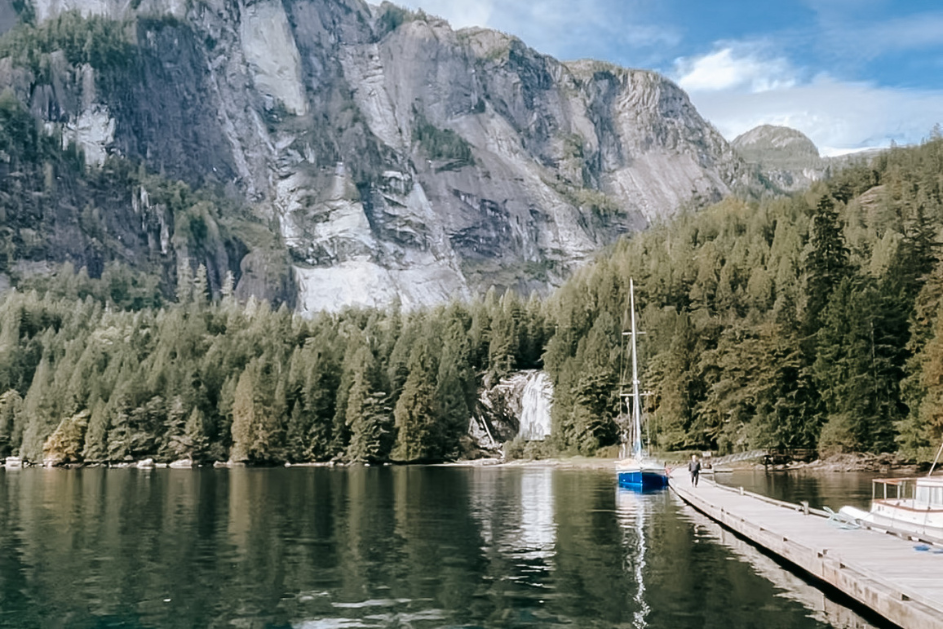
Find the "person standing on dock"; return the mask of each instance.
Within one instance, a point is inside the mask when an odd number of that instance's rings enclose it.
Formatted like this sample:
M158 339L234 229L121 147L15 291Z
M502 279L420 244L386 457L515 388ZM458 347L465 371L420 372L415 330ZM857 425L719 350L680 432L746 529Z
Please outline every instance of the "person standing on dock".
M700 462L697 457L697 455L692 455L691 461L689 462L688 467L689 471L691 475L691 483L696 487L698 483L699 473L701 466Z

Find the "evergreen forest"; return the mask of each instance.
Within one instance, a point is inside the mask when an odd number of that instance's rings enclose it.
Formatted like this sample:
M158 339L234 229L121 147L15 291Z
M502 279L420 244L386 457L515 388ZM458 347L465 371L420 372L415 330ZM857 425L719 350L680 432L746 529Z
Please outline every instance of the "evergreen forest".
M702 448L724 453L771 446L815 448L822 454L838 452L896 452L913 461L931 461L943 435L943 264L939 253L943 223L943 139L936 132L920 146L891 149L796 194L758 199L729 198L707 209L690 211L619 241L547 298L490 292L478 300L423 310L355 309L301 318L286 305L239 297L227 259L237 259L242 242L265 231L247 214L209 190L193 190L114 157L100 167L87 167L74 149L41 135L9 98L0 103L0 169L8 185L0 196L6 227L0 223L0 269L15 285L0 295L0 455L61 464L121 462L145 458L273 464L315 461L441 461L479 454L467 431L480 391L517 369L544 368L554 383L553 434L543 451L592 455L616 443L624 369L628 282L634 277L641 330L640 357L650 440L663 451ZM146 186L161 198L179 259L147 266L98 257L78 269L69 261L52 259L50 272L18 277L13 253L55 251L39 230L31 243L9 227L13 216L46 220L41 199L57 181L68 175L73 203L85 203L76 228L101 251L120 250L115 227L95 206L121 185L129 202Z

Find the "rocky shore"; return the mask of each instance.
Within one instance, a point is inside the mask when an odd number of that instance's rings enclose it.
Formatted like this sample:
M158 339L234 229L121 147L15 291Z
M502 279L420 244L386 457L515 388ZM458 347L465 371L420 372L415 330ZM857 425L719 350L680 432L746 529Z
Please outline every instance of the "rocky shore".
M836 454L809 462L796 462L783 465L770 466L770 469L783 470L796 470L820 472L879 472L916 473L920 472L920 467L901 459L897 455L890 453L875 454L867 453L844 453Z

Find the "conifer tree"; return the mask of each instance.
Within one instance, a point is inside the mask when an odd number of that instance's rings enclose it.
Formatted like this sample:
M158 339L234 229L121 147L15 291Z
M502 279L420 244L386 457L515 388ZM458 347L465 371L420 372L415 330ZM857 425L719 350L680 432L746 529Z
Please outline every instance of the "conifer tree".
M92 463L106 461L108 448L107 440L111 425L111 415L113 411L113 407L100 399L95 399L90 405L90 415L81 457L84 461Z
M235 393L232 412L233 416L231 460L254 463L270 463L284 460L284 425L281 418L284 412L283 400L284 390L278 383L278 367L270 362L268 356L263 356L250 362L240 376Z
M848 262L849 251L846 246L841 224L832 200L827 194L820 198L812 215L812 224L810 238L810 249L805 261L806 277L806 297L805 330L807 334L812 334L818 329L819 315L827 304L832 292L849 273Z
M88 410L82 410L74 415L63 419L52 434L46 440L43 447L43 461L50 461L55 464L79 462L85 439L85 435L88 424L89 414Z
M427 459L435 456L433 425L436 417L435 390L435 372L428 345L425 339L420 339L414 347L409 360L409 372L402 392L395 406L394 414L397 433L395 446L392 455L393 459L406 462Z
M476 395L476 382L470 366L470 349L463 323L453 310L445 331L441 353L438 362L435 397L436 403L436 434L433 438L437 458L451 458L458 454L460 436L466 432L474 407Z
M187 449L185 453L189 459L196 461L203 460L207 452L209 442L205 425L204 413L198 408L194 408L190 414L186 424L184 436L186 440Z
M22 409L26 420L21 450L21 454L27 461L38 462L42 461L43 443L58 423L57 412L54 401L56 396L53 386L54 373L49 356L45 354L35 371L32 383L24 400Z
M0 395L0 457L4 458L10 456L19 449L22 432L22 400L17 391L11 389Z

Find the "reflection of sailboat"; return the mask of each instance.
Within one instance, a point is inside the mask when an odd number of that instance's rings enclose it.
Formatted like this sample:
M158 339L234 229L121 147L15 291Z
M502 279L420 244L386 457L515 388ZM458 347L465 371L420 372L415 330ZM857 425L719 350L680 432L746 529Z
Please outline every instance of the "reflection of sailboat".
M631 453L626 453L630 441L624 429L622 436L622 447L620 453L620 459L617 464L618 485L642 491L665 488L668 484L668 474L664 466L648 458L643 448L641 430L639 379L637 371L637 351L634 298L634 282L630 278L629 302L630 310L631 332L627 333L630 337L632 372L632 392L619 394L621 399L632 398L630 419L631 437Z
M646 560L645 556L647 550L644 529L644 518L645 506L642 502L643 498L634 492L619 488L617 492L617 516L620 523L624 526L624 530L631 530L634 534L637 553L631 566L637 589L633 598L636 605L633 617L633 626L637 629L642 629L647 626L647 616L651 610L645 598L644 571Z

